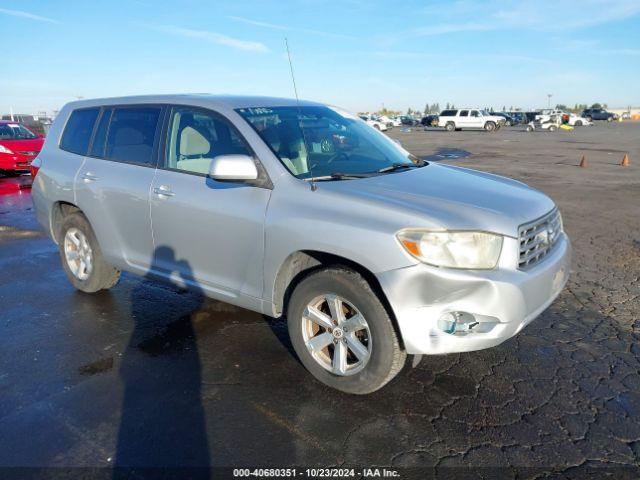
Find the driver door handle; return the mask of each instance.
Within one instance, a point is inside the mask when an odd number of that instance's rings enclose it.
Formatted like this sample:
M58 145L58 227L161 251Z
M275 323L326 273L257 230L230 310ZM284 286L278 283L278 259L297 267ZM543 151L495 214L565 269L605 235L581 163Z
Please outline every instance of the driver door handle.
M153 193L159 196L160 197L171 197L175 195L175 193L171 191L171 187L167 185L162 185L153 189Z

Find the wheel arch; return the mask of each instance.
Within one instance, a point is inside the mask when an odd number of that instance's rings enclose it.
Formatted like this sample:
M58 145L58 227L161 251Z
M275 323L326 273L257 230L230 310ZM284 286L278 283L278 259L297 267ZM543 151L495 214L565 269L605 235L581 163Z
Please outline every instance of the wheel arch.
M311 273L320 269L335 266L346 267L360 274L367 282L373 291L377 295L390 317L402 349L404 349L404 344L400 330L392 308L376 276L366 267L347 258L331 253L313 250L301 250L293 253L288 256L280 267L276 276L273 289L273 303L276 316L283 316L287 314L287 303L293 291L300 281Z
M55 243L59 243L60 239L59 237L60 231L60 227L64 218L73 213L78 212L83 212L80 208L72 203L64 201L57 201L52 204L50 216L50 220L51 236Z

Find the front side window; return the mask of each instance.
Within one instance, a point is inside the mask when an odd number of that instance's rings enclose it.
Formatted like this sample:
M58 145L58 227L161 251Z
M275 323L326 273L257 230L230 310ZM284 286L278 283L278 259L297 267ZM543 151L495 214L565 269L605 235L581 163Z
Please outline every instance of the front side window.
M474 110L471 112L471 116L474 117L479 117L480 115L478 111Z
M188 107L173 108L169 125L170 129L168 139L165 167L170 169L205 175L209 173L212 159L219 155L239 154L252 156L236 129L215 113Z
M60 148L70 152L82 155L86 155L94 125L100 110L99 108L87 108L73 111L68 120L63 133L60 143Z
M117 107L113 111L109 125L105 151L105 158L116 161L146 165L151 165L155 164L153 157L153 149L156 132L161 110L161 107Z
M21 124L13 123L2 123L0 126L0 140L13 140L34 139L38 137L35 134Z
M303 106L299 107L274 107L242 108L236 110L255 130L288 170L298 178L304 178L344 175L362 175L377 174L379 170L392 168L399 163L408 166L414 165L407 152L398 147L394 142L356 117L336 109L324 106Z

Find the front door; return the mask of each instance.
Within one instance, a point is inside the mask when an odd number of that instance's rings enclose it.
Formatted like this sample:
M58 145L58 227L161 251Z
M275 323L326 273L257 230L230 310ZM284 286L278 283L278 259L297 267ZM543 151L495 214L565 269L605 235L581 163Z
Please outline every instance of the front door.
M179 281L195 283L222 298L236 297L240 294L258 299L262 296L262 278L264 243L264 221L271 190L240 182L218 182L208 176L211 160L216 156L228 154L245 154L255 157L249 146L230 122L215 112L194 107L179 107L175 106L169 116L165 147L152 187L150 204L155 248L154 269Z

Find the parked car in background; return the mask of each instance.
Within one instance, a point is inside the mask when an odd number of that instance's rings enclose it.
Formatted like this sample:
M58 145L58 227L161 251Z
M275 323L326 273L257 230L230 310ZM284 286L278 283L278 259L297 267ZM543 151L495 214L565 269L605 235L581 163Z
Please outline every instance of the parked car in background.
M383 122L382 122L375 120L371 117L365 116L360 116L361 119L368 125L379 131L387 131L388 129L387 125Z
M438 120L438 115L434 114L430 114L423 117L420 122L423 126L427 127L428 126L437 126Z
M599 109L589 108L591 109L586 109L582 112L581 116L589 120L602 120L610 122L617 119L617 115L613 113L609 112L604 109Z
M514 125L523 124L523 123L527 123L525 113L523 112L517 111L519 112L507 112L515 122Z
M414 118L410 116L401 116L400 119L402 125L411 126L415 126L419 124L420 122Z
M392 119L389 117L385 115L383 115L381 116L376 118L376 121L383 123L390 129L394 127L394 123Z
M576 115L574 113L570 113L568 114L569 118L567 123L572 126L592 126L593 122L588 119L587 118Z
M199 290L204 295L267 315L286 318L291 343L302 364L322 383L350 394L366 394L381 388L403 368L407 355L465 352L493 347L516 335L550 305L568 281L571 248L557 207L549 197L518 181L460 167L424 162L353 116L333 107L292 99L199 95L163 95L79 101L65 105L51 127L31 194L38 221L58 245L63 269L74 288L90 294L116 286L122 270ZM246 344L248 354L259 347Z
M507 126L511 126L516 124L515 120L508 114L504 112L491 112L491 115L496 116L498 116L504 118L504 125Z
M34 133L22 124L10 121L0 120L0 171L5 174L16 174L29 172L31 163L41 151L44 141L43 136Z
M438 121L438 126L444 128L448 131L452 131L466 129L483 129L490 132L497 130L504 122L504 118L490 114L484 110L480 109L451 109L444 110L439 114Z

